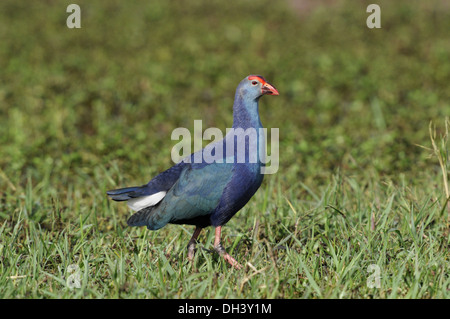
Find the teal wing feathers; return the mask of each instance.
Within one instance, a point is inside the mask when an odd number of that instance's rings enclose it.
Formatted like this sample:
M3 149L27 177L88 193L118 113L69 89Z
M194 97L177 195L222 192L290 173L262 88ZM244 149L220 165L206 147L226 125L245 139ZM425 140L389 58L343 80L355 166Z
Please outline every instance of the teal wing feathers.
M231 179L233 172L233 165L225 163L213 163L209 164L193 164L186 167L181 174L179 179L168 192L159 205L138 212L131 217L128 224L137 226L144 225L153 230L158 229L170 222L175 222L178 220L189 220L194 218L211 214L217 206L225 188ZM133 216L137 220L133 224Z

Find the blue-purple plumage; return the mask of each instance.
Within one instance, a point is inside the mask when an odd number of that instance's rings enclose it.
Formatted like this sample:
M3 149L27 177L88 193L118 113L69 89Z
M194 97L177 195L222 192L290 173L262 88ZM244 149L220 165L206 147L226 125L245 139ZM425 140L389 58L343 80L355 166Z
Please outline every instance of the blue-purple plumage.
M227 223L250 199L261 185L263 178L261 171L262 164L260 156L261 150L265 143L264 136L257 131L262 127L259 116L258 105L259 98L264 94L278 95L277 91L261 77L255 76L248 76L237 87L233 109L233 129L239 129L244 130L251 129L258 133L253 138L244 135L245 145L245 156L239 153L239 139L233 131L226 135L224 139L213 144L215 150L223 150L222 162L217 162L208 163L202 155L203 161L199 163L193 162L200 157L191 154L189 162L181 162L156 176L148 184L138 187L131 187L106 192L113 200L120 201L143 198L158 194L164 196L151 206L142 208L127 221L130 226L146 226L152 230L159 229L168 223L181 224L192 224L202 228L211 225L217 228ZM198 152L204 154L205 149Z

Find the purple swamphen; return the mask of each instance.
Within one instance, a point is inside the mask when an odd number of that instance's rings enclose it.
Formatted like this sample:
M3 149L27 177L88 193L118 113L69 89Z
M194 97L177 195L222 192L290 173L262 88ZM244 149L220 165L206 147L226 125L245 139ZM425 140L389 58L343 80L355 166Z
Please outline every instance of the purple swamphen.
M264 95L279 95L278 91L260 75L249 75L241 81L236 90L233 108L233 127L222 140L214 142L158 175L143 186L124 188L106 192L114 201L128 201L128 206L137 212L128 219L127 224L131 226L146 226L151 230L157 230L169 223L176 224L188 224L196 226L194 233L188 244L188 259L193 259L196 240L202 229L208 226L215 226L214 249L229 263L236 268L241 268L240 264L228 254L221 244L221 229L250 199L261 185L263 178L262 168L264 167L265 142L258 110L258 102L260 97ZM251 138L252 131L256 134Z

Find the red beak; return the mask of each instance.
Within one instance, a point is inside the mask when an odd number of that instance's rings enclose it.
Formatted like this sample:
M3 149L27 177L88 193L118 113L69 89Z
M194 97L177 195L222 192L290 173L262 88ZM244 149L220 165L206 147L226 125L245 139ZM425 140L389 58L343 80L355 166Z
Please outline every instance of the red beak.
M275 87L270 84L271 83L266 82L262 87L262 94L273 95L279 95L279 93Z

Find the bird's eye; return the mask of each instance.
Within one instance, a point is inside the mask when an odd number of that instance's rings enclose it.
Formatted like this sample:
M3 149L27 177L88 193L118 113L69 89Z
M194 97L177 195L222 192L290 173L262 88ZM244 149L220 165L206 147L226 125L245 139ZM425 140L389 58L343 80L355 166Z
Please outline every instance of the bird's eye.
M252 85L257 85L258 82L256 81L252 81Z

